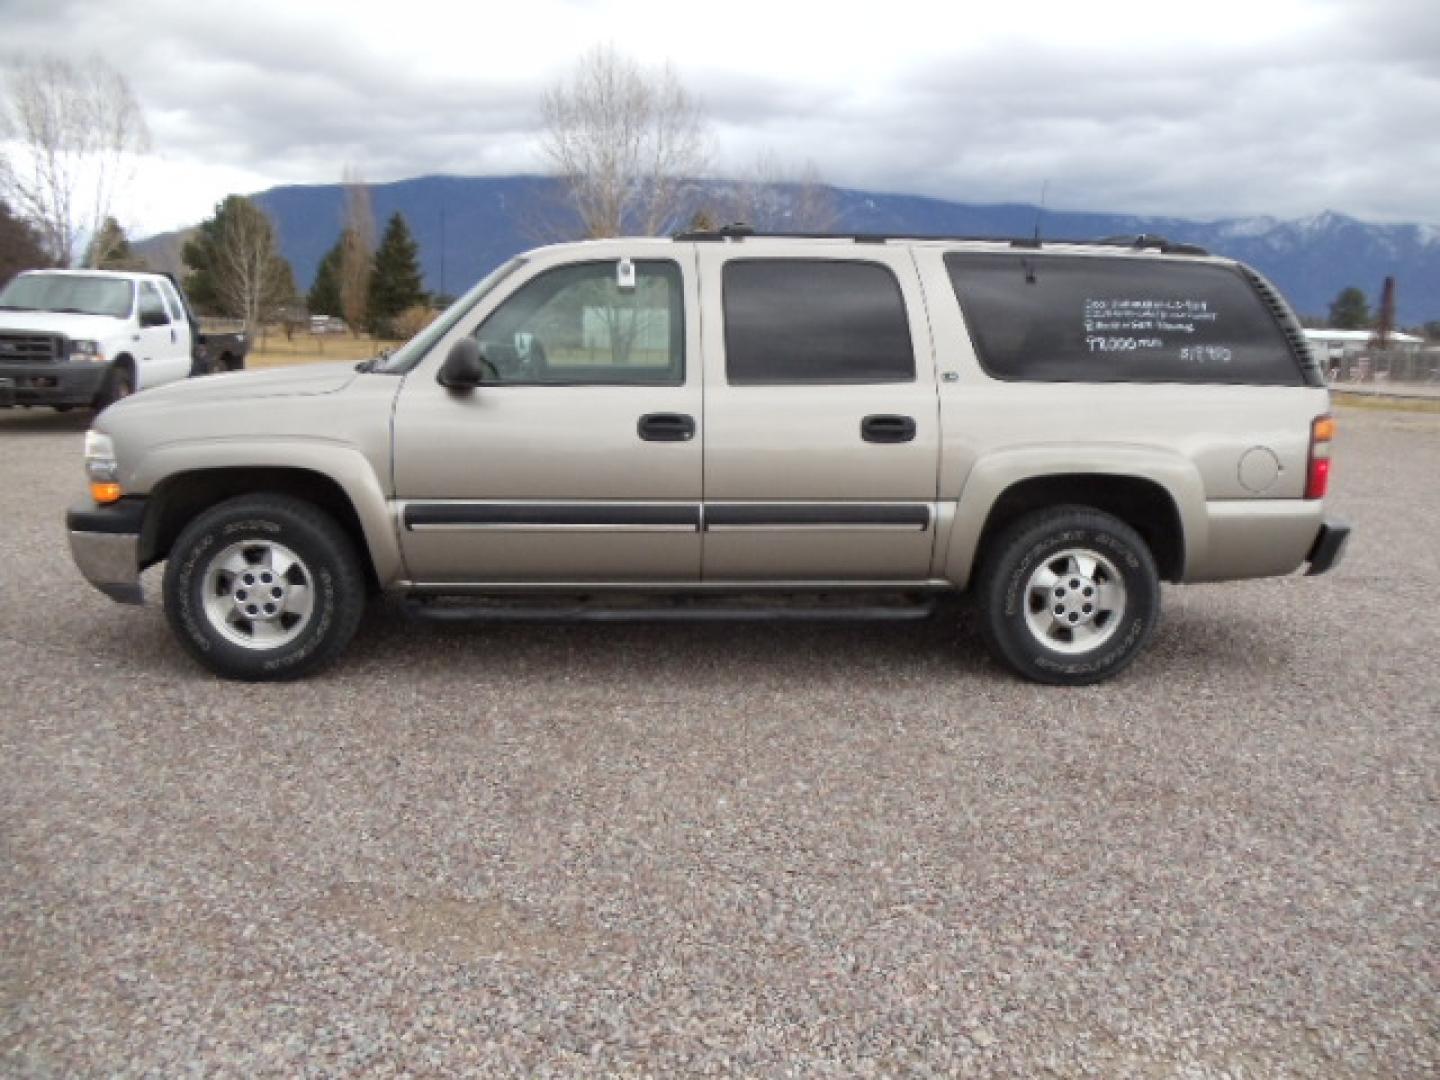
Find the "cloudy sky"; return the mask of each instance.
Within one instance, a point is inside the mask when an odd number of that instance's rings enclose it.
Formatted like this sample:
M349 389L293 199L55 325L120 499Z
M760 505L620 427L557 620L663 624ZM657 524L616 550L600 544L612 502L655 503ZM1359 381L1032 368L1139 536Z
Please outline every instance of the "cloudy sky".
M570 0L371 3L366 0L250 0L243 4L177 0L0 0L1 54L60 49L73 58L100 54L127 72L149 119L156 149L124 212L137 234L195 221L226 193L338 180L346 162L374 181L432 173L493 174L540 170L537 135L539 97L588 47L607 41L645 64L671 63L712 119L716 173L739 173L765 153L798 166L809 160L834 184L971 201L1035 201L1047 180L1049 206L1207 217L1265 214L1291 218L1330 209L1374 220L1440 221L1440 0L1013 0L1009 3L743 0Z

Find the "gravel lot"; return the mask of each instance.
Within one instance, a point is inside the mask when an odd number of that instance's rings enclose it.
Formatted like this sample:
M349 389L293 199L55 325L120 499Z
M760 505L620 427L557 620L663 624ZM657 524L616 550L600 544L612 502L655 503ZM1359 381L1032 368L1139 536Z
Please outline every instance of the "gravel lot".
M1347 563L1329 577L1166 589L1164 623L1150 652L1116 683L1068 692L1018 683L991 664L963 618L884 627L426 627L377 611L338 668L300 685L252 687L216 682L181 656L156 606L126 610L89 589L70 565L60 517L80 488L81 418L0 413L0 755L0 1072L10 1075L788 1075L1435 1076L1440 1057L1440 416L1344 410L1334 504L1359 527Z

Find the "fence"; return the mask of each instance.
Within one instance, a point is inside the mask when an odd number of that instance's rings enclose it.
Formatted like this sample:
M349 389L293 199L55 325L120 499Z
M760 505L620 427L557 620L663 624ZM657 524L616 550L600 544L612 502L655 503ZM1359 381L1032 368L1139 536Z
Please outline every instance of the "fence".
M1393 349L1389 350L1370 350L1363 353L1347 353L1341 356L1320 357L1328 381L1333 384L1354 383L1402 383L1428 385L1440 384L1440 350Z

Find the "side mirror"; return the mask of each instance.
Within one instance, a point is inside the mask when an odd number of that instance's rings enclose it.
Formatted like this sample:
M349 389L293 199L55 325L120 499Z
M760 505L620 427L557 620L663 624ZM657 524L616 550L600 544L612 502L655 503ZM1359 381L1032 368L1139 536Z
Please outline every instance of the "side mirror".
M478 343L474 338L467 335L454 344L442 365L437 377L438 383L452 390L468 391L482 384L485 380L487 366Z
M169 325L170 320L164 311L148 310L141 310L139 317L139 325L143 328L152 328Z

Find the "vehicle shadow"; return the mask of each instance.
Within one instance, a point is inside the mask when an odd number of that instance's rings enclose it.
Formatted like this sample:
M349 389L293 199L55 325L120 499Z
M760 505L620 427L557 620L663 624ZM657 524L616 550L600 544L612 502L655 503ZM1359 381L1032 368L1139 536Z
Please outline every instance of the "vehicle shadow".
M396 657L403 657L410 678L473 680L478 667L538 681L592 672L600 682L620 674L655 685L701 685L733 682L738 671L746 682L833 685L838 675L873 674L889 682L936 677L939 668L954 676L999 670L989 661L967 604L947 601L926 619L902 622L740 622L530 623L434 622L410 618L396 603L373 604L357 636L335 670L367 670L379 664L394 672Z

